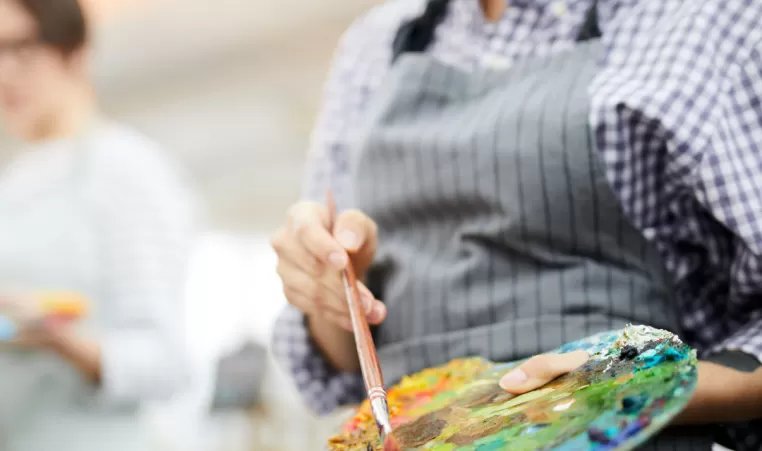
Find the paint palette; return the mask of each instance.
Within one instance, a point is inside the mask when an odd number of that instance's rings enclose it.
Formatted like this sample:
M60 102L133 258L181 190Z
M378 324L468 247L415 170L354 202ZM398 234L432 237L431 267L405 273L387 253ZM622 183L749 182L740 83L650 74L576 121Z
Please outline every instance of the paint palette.
M49 293L39 293L30 297L20 296L16 298L11 297L0 299L0 342L10 341L16 339L21 330L40 327L74 323L87 315L88 307L86 299L75 293L51 292Z
M402 450L467 451L489 451L507 449L514 451L555 450L631 450L654 435L686 406L696 386L697 362L695 352L669 332L644 326L628 326L623 330L599 334L561 347L554 354L583 349L592 355L585 365L539 389L519 396L510 395L499 389L498 382L501 376L520 363L496 364L479 358L461 359L407 377L387 392L394 431ZM367 400L344 426L342 433L329 440L328 449L332 451L381 451L382 447Z

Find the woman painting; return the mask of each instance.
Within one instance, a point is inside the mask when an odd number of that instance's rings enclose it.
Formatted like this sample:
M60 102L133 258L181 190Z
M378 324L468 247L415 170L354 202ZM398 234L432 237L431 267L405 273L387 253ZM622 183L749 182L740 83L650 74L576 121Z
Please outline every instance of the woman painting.
M633 322L673 330L702 352L698 392L676 426L645 445L644 449L710 449L714 441L731 438L736 449L759 449L759 437L749 429L694 426L762 418L762 371L756 371L762 352L760 306L762 291L762 108L761 3L741 0L459 0L399 1L382 4L353 25L342 40L315 135L305 199L290 210L287 222L273 240L289 306L276 326L275 347L311 406L322 413L364 397L338 271L351 261L366 283L362 289L387 382L457 357L480 355L495 361L512 361L540 354L503 378L500 385L512 394L529 391L584 363L587 354L541 355L564 343ZM331 231L322 198L332 187L343 210Z

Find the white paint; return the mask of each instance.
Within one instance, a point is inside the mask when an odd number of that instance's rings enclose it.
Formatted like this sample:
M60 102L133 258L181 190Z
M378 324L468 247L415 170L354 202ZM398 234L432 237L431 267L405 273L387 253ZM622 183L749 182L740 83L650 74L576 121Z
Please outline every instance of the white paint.
M558 412L567 410L575 401L573 400L568 401L568 402L556 405L553 409L553 411Z

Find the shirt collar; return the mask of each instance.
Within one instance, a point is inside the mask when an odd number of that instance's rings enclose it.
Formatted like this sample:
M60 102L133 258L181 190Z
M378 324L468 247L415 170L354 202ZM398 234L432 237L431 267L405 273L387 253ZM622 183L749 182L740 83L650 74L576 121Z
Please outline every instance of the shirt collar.
M506 0L507 6L509 8L513 7L543 9L551 4L561 2L570 7L580 2L589 3L592 5L592 0ZM452 4L457 8L462 8L463 11L468 11L473 14L483 15L480 7L479 0L452 0Z

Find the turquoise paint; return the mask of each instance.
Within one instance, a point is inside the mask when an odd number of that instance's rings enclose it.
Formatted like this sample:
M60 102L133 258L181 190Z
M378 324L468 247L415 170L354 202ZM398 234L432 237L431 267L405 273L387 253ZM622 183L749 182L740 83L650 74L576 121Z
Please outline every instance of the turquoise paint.
M652 368L666 361L680 361L688 357L687 353L674 348L673 346L668 346L661 344L655 348L644 352L635 359L643 364L634 370L638 371Z
M12 320L5 316L0 316L0 341L9 341L13 339L17 336L18 330L16 324Z
M476 451L500 451L504 449L505 443L500 437L496 440L492 440L491 442L481 444L476 447Z

